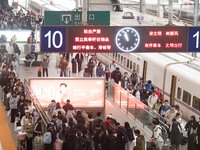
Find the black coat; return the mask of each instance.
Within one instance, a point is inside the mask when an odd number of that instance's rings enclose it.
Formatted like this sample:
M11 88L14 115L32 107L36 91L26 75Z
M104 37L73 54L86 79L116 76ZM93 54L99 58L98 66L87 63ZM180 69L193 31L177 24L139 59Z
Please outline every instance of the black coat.
M179 123L173 123L171 129L171 134L170 132L171 138L171 145L177 145L181 144L181 137L182 137L180 132L180 128L181 128Z

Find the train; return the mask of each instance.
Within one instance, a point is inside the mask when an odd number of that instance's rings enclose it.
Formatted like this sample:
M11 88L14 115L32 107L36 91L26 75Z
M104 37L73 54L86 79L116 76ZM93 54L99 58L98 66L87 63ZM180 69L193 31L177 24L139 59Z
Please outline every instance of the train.
M200 117L200 94L199 90L200 84L200 61L186 54L180 53L120 53L97 53L96 55L98 60L102 62L106 65L109 65L114 60L122 73L127 72L131 74L133 70L137 71L138 75L144 79L144 81L151 80L155 87L159 88L163 94L164 98L170 100L170 103L174 105L179 105L183 113L183 118L186 120L190 120L191 115L195 115L196 117Z
M69 0L65 1L65 2L67 6L64 6L59 3L59 4L48 3L44 1L33 0L29 0L28 10L29 10L35 13L36 14L43 16L44 16L44 11L71 11L75 9L75 1L73 0Z
M144 78L145 81L152 80L153 84L161 90L163 94L165 99L169 99L171 104L178 104L183 112L183 118L186 120L190 120L191 115L195 115L196 117L200 117L200 94L199 90L200 84L200 60L194 58L187 54L181 53L97 53L96 55L98 60L102 62L106 65L109 65L114 59L120 69L122 73L126 71L130 74L134 70L136 70L139 76ZM115 20L111 20L111 24L124 25L125 22L121 20L121 21L117 22L115 18ZM44 11L44 7L47 5L41 4L40 7L33 4L38 8L42 8L40 12ZM39 3L38 0L30 0L35 2Z

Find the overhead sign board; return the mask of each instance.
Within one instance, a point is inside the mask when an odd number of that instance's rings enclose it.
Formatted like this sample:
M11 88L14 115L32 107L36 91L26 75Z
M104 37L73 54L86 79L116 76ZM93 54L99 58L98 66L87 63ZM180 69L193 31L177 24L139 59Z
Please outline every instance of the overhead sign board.
M100 52L134 52L185 52L200 51L199 40L199 34L200 28L190 27L155 27L141 26L137 27L129 26L130 27L124 26L78 26L56 27L49 27L43 26L41 30L41 51L44 52L93 52L91 53ZM62 48L65 47L65 49Z
M44 25L55 26L64 25L62 26L73 25L81 25L82 21L82 11L45 11L44 18ZM110 25L110 11L88 11L87 14L87 21L88 25Z

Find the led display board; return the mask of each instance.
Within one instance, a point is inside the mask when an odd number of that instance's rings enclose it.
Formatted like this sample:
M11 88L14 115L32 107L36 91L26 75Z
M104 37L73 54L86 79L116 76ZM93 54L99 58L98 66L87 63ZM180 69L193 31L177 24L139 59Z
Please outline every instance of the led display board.
M48 27L44 26L41 30L41 51L46 52L89 52L93 53L98 52L119 52L117 53L124 52L178 52L199 51L199 38L198 34L200 30L200 28L184 27L163 27L141 26L137 27L137 26L101 26L79 26L57 27ZM190 39L193 44L188 44Z
M54 100L55 98L56 102L60 102L62 106L63 105L65 104L67 99L71 100L71 105L72 103L74 107L94 107L103 108L104 106L104 94L105 88L104 90L105 85L104 80L103 78L30 78L29 83L30 81L30 86L40 103L43 107L47 107L50 103L53 98Z

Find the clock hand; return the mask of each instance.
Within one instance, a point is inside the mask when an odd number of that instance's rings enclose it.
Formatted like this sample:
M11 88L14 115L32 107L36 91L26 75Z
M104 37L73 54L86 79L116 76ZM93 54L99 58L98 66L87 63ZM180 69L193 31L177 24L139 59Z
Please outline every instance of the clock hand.
M125 31L124 36L127 42L128 40L129 42L129 38L127 32L126 33Z

